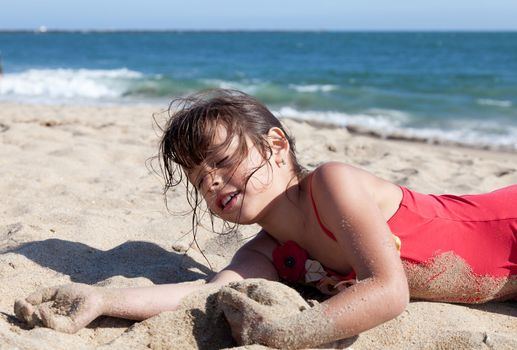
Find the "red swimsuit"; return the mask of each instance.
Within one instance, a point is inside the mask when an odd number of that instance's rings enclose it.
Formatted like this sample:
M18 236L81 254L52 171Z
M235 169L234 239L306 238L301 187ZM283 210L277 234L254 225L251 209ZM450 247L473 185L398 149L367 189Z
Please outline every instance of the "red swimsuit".
M403 194L399 209L388 221L391 232L401 240L400 254L403 261L412 264L424 266L443 253L451 252L465 261L474 275L480 277L508 278L517 283L517 184L496 191L484 194L459 196L447 195L426 195L401 187ZM273 261L280 277L292 281L301 281L305 273L305 282L315 283L319 289L328 294L334 294L343 289L355 279L355 275L342 276L307 258L307 254L298 255L297 264L290 259L296 250L304 250L294 242L290 241L274 249ZM312 175L308 185L313 207L318 221L323 231L335 241L335 235L322 224L312 194ZM321 278L307 278L309 268L319 270ZM461 302L479 302L483 297L476 298L466 297L455 300ZM293 279L292 269L297 270L297 278ZM437 277L439 273L427 281ZM313 268L313 264L320 265Z
M406 188L402 188L403 196L400 207L388 223L390 230L402 240L401 254L402 259L417 263L424 263L441 253L450 251L465 260L475 274L481 276L506 277L517 274L517 184L485 194L460 196L446 195L427 195L411 191Z

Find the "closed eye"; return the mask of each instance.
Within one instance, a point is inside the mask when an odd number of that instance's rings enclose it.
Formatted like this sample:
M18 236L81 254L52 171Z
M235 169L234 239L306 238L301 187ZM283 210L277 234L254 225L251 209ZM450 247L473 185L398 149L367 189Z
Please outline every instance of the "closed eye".
M228 156L226 156L220 160L216 163L215 164L213 170L210 171L214 171L217 168L223 168L228 165L230 157ZM200 175L199 180L197 183L197 188L199 189L201 188L205 178L205 177L209 174L205 173L201 176Z
M227 156L225 157L216 163L216 167L218 168L221 167L225 167L223 166L227 165L229 158L229 156Z

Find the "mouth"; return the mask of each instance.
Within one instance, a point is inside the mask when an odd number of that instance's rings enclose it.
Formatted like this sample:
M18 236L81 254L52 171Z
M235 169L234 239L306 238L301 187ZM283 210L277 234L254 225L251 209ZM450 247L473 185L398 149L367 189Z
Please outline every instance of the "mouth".
M224 194L219 196L218 200L218 204L220 208L224 211L229 210L237 203L240 193L240 191L235 191L233 192Z

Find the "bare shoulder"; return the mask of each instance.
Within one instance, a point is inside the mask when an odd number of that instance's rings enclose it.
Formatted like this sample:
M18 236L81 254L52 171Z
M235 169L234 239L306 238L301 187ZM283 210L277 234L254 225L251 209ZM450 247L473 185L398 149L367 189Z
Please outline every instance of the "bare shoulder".
M324 205L330 205L329 199L334 198L340 198L341 201L356 204L360 201L367 201L376 203L385 218L389 218L398 208L402 195L400 187L390 182L378 177L367 171L345 163L335 162L330 162L322 165L315 169L311 180L315 199L317 204Z
M323 188L328 187L335 188L335 186L339 186L341 188L349 186L362 186L377 179L374 175L366 171L348 164L339 162L330 162L319 166L319 167L314 170L312 183L319 188Z

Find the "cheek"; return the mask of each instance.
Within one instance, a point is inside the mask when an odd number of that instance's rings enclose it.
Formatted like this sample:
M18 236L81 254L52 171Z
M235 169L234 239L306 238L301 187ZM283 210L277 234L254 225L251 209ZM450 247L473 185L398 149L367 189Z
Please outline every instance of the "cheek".
M250 178L248 182L247 187L254 192L259 193L266 191L272 185L273 181L273 174L271 169L267 163L254 172Z
M207 207L212 211L218 209L216 203L216 195L210 192L204 194L202 194L202 198L203 198Z

